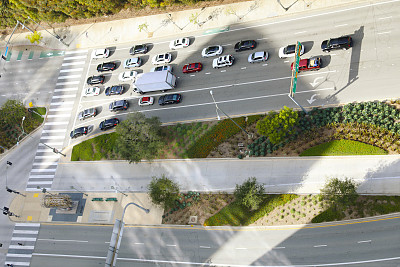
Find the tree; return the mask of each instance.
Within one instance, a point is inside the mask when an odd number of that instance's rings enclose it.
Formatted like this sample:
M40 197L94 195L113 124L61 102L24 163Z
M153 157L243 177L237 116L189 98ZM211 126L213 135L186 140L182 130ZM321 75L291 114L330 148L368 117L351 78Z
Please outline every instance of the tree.
M149 194L151 199L154 204L163 206L165 210L171 208L175 205L175 201L179 199L179 185L163 175L162 174L161 178L153 177L152 180L148 186Z
M321 189L321 198L329 202L336 210L344 207L349 205L353 205L358 197L357 191L356 193L357 185L352 179L347 178L344 180L340 180L337 178L331 178L325 185L323 189Z
M268 113L266 117L262 120L258 121L256 127L259 134L263 135L268 137L271 143L276 144L281 142L289 135L295 133L295 127L299 121L299 117L297 112L292 110L292 109L285 106L278 114L272 111Z
M30 42L33 43L37 42L39 44L43 37L42 37L40 32L34 31L34 32L28 35L26 35L26 38L29 39Z
M119 155L130 162L138 162L143 159L151 160L156 158L159 150L163 148L164 144L161 133L161 123L157 117L146 118L142 113L136 112L128 115L126 120L122 121L116 128L116 132L118 136L116 140L116 150Z
M20 126L22 121L22 117L26 116L26 109L21 101L17 100L13 100L11 99L6 101L3 105L0 110L0 123L1 127L9 126L10 127L15 127L16 125Z
M264 193L265 193L264 184L257 184L257 181L255 177L251 177L241 185L236 185L236 188L234 192L235 200L238 202L251 210L254 210L258 208L260 203L263 201Z

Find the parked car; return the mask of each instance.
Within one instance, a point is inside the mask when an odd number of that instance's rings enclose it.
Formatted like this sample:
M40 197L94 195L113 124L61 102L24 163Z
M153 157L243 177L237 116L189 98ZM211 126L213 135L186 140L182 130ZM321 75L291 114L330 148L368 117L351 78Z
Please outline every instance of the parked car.
M128 101L126 100L119 100L112 102L109 106L109 110L112 111L124 110L128 109L129 105Z
M129 81L135 79L138 73L135 71L126 71L119 74L119 80L124 82L125 81Z
M346 50L352 47L352 38L349 36L341 36L343 37L336 38L332 38L328 40L324 40L321 45L321 47L322 51L327 52L331 52L329 51L334 50L341 49Z
M87 84L92 85L99 84L103 84L105 80L105 76L103 75L96 75L89 77L87 80Z
M96 86L94 87L90 87L86 88L85 92L85 96L96 96L100 94L100 87Z
M113 85L115 86L107 87L105 90L105 94L106 96L115 95L121 95L123 93L124 89L125 88L121 85Z
M154 97L141 97L138 102L138 105L141 106L153 105L154 103Z
M112 71L116 69L116 63L114 62L108 62L100 64L97 67L97 71L99 72L108 71Z
M135 58L130 58L126 60L125 60L124 64L124 68L127 68L140 67L141 63L142 63L141 58L137 57L133 57Z
M210 46L203 49L202 52L202 57L211 57L221 55L223 51L223 47L219 45L213 45L215 46Z
M180 103L182 99L182 95L180 94L168 94L170 95L166 95L160 96L160 97L158 101L159 105L174 104Z
M185 48L189 46L190 44L190 39L186 37L185 38L181 38L171 41L169 45L170 49L174 50L176 49Z
M197 72L202 70L202 65L199 61L198 63L191 63L184 65L182 70L184 74L185 73L188 73Z
M294 43L293 45L289 45L285 47L281 47L279 50L279 57L281 58L294 57L295 55L295 50L296 46ZM304 45L301 45L300 52L300 56L304 54Z
M232 55L225 55L214 59L212 64L213 68L218 68L228 66L229 68L232 64L233 66L234 58Z
M109 49L105 48L106 49L97 49L92 51L92 53L91 57L94 59L106 58L109 57L110 53Z
M249 63L263 62L267 61L268 57L268 52L262 51L258 52L256 52L249 55L248 60Z
M142 54L146 54L148 52L148 48L146 44L142 44L140 45L136 45L131 48L129 52L131 54L129 55Z
M167 64L171 62L172 58L172 55L170 53L167 53L163 54L159 54L153 57L152 62L153 65Z
M70 132L70 138L73 139L83 135L87 135L88 131L88 127L86 126L77 128L74 130Z
M244 40L246 41L241 41L235 44L234 48L236 52L238 52L242 51L255 49L257 45L257 42L254 40Z
M99 125L100 130L104 131L105 130L112 128L118 125L119 123L119 119L117 118L113 118L111 119L107 119L101 122Z
M158 66L151 69L150 72L162 71L167 70L171 72L172 72L172 66L168 65L164 65L162 66Z
M80 112L78 115L79 120L85 120L87 118L93 117L97 115L97 111L96 108L88 108L90 109L86 109Z
M299 62L299 67L298 71L316 70L318 70L321 68L322 62L321 58L319 57L311 57L313 58L305 59L301 59ZM291 65L291 70L293 70L293 62Z

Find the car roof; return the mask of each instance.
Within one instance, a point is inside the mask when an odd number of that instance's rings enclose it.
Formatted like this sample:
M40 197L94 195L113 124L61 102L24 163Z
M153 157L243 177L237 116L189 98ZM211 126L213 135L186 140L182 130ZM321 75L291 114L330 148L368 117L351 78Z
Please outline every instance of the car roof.
M263 57L265 55L265 51L259 51L261 52L256 52L254 53L254 57Z

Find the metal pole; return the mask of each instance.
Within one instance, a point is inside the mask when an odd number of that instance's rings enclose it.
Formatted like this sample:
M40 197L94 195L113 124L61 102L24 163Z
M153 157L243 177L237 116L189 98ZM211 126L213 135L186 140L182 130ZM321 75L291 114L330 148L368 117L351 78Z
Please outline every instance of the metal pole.
M25 115L22 119L21 125L22 131L21 135L19 137L18 135L17 142L17 147L19 144L20 137L24 135L25 134L23 126L23 123L25 119Z
M250 134L245 130L238 124L227 114L221 109L218 106L215 100L211 89L210 92L210 93L212 97L217 110L219 110L226 116L238 127L244 132L247 134L248 138L250 138L253 136ZM219 116L217 112L218 118Z
M288 93L289 98L297 105L301 108L304 113L308 114L308 112L293 98L295 97L293 97L289 94Z
M70 186L70 188L75 190L81 193L86 196L87 196L89 195L77 189L73 186Z

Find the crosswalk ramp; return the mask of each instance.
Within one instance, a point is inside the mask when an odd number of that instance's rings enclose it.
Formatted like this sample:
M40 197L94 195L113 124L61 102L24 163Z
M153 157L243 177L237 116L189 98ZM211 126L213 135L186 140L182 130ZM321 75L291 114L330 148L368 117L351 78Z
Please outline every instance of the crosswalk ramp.
M30 266L31 260L38 234L39 234L40 224L38 223L16 223L15 225L5 262L5 267L7 264L12 265L15 267L20 266Z
M78 92L81 92L82 85L80 85L87 57L88 50L78 50L76 51L69 51L65 52L65 56L62 63L48 112L46 121L43 127L42 134L29 177L26 189L28 191L39 191L45 189L50 191L54 179L59 159L62 155L55 152L63 150L65 139L70 137L67 131L68 125L72 115L72 112Z

